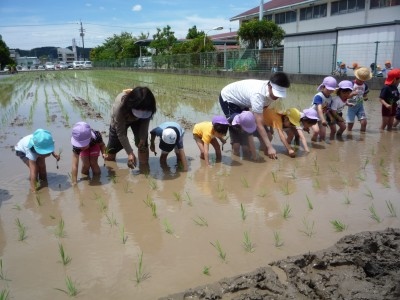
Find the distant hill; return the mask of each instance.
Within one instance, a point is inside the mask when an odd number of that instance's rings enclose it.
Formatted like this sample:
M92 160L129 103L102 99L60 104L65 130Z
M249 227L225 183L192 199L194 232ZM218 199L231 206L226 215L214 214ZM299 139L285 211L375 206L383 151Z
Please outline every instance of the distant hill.
M42 57L46 57L51 61L56 61L58 56L57 55L57 48L60 48L58 47L42 47L38 48L34 48L30 50L25 50L17 49L21 57L22 56L35 57L39 58ZM84 51L84 56L86 60L89 58L89 54L92 48L85 48ZM78 57L83 57L82 48L77 46L76 48L78 53ZM69 46L68 49L72 50L72 46Z

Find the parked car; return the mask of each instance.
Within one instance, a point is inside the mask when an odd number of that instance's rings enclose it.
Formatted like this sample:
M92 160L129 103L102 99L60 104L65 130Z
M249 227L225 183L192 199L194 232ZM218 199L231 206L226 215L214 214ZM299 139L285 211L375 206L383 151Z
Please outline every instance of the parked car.
M88 68L92 68L92 62L90 61L87 61L83 62L83 68L88 69Z
M68 66L66 62L61 62L57 65L59 65L59 69L62 70L68 69Z
M55 66L54 63L50 62L46 62L45 65L45 69L48 70L55 70Z
M73 61L73 68L75 69L79 69L83 68L83 61Z

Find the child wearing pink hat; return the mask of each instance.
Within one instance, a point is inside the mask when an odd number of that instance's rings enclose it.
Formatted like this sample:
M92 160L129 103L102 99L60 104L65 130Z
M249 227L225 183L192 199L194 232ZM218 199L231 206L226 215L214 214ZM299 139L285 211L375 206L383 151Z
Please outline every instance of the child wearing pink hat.
M327 120L326 122L325 114L330 103L332 99L331 94L335 91L337 86L337 82L335 78L331 76L327 76L329 77L325 77L321 85L317 89L318 93L314 96L311 109L312 108L317 111L319 118L319 122L312 127L313 131L313 135L311 139L312 141L316 142L319 135L320 141L325 141L326 132Z
M380 129L382 131L386 129L389 131L393 129L391 128L398 125L400 117L397 113L399 101L400 100L399 91L397 87L400 82L400 69L393 69L388 72L384 87L381 90L380 94L379 99L382 105L381 114L382 112L382 123ZM396 116L396 121L394 120Z
M60 160L60 155L54 152L54 141L52 135L49 131L42 129L37 129L33 134L26 136L20 140L15 147L16 154L23 162L29 168L31 192L36 192L37 188L37 183L47 182L47 172L46 167L45 158L51 155L58 161Z
M72 155L72 172L71 170L72 183L74 186L77 182L77 178L79 163L79 156L83 164L82 165L81 172L85 177L89 176L90 169L92 171L92 175L96 176L100 175L101 171L98 162L98 158L101 152L104 157L105 153L105 144L103 141L101 133L92 129L91 129L90 125L85 122L78 122L73 126L71 140L73 157Z
M211 122L207 121L195 124L193 130L193 136L200 151L200 158L205 160L207 166L210 166L209 159L209 146L210 144L214 147L216 155L216 160L219 161L222 157L221 152L221 148L217 140L218 138L223 144L227 141L223 138L226 136L229 126L227 119L223 116L214 116Z

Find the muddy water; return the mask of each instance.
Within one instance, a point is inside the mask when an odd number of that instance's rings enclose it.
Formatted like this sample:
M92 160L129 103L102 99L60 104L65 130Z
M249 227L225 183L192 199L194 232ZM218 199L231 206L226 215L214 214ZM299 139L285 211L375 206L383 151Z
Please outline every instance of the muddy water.
M399 135L397 131L380 133L380 105L376 99L378 92L372 91L366 107L369 118L367 134L360 134L358 123L353 134L329 143L310 143L311 153L306 155L300 150L296 159L287 157L277 135L272 142L280 153L276 162L264 157L265 161L256 163L233 157L229 146L225 146L222 161L207 169L198 156L198 150L191 136L191 124L208 119L221 111L217 103L218 92L229 80L224 79L180 78L124 73L54 72L1 79L0 84L3 92L13 84L12 92L1 95L0 170L0 253L3 277L10 280L0 280L0 290L6 289L14 299L68 299L67 295L58 289L66 290L65 278L70 277L79 291L78 299L153 299L251 270L287 256L322 249L331 245L345 234L400 226L399 218L391 215L388 205L392 204L400 214ZM182 122L187 128L184 143L190 166L188 173L177 171L174 156L168 159L169 170L160 169L158 157L150 156L150 175L126 168L126 155L120 152L116 163L101 161L102 173L100 180L81 180L76 187L71 187L69 176L71 165L70 126L80 120L85 120L94 128L102 131L107 142L110 106L117 92L132 84L145 84L153 88L158 102L158 111L151 125L171 119ZM56 141L56 149L62 149L62 158L57 167L54 158L47 158L49 186L40 190L36 195L29 193L28 169L17 158L12 148L19 139L40 127L51 129ZM307 107L315 92L315 86L293 85L283 106ZM60 261L59 243L63 245L65 253L73 260L65 267ZM143 272L148 277L137 285L137 274L141 253ZM20 242L16 219L25 226L27 238ZM253 252L246 252L243 245L245 232L254 246ZM348 227L342 232L336 232L331 222L340 221ZM60 238L55 233L63 219L65 236ZM214 245L218 244L226 255L223 261ZM155 204L155 212L147 204L150 200ZM290 210L288 218L282 217L285 209ZM209 267L209 275L202 274L205 267ZM277 248L275 238L279 237L281 246ZM372 218L372 209L378 221Z

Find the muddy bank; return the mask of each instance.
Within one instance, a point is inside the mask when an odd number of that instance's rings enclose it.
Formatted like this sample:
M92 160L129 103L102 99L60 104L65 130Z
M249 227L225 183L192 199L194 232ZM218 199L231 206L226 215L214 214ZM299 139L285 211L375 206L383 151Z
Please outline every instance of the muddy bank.
M190 299L244 299L248 300L265 299L400 299L400 229L387 229L383 231L367 232L345 236L332 247L316 252L290 257L272 263L268 266L260 268L253 272L222 280L216 283L190 289L184 292L172 295L161 299L165 300Z

